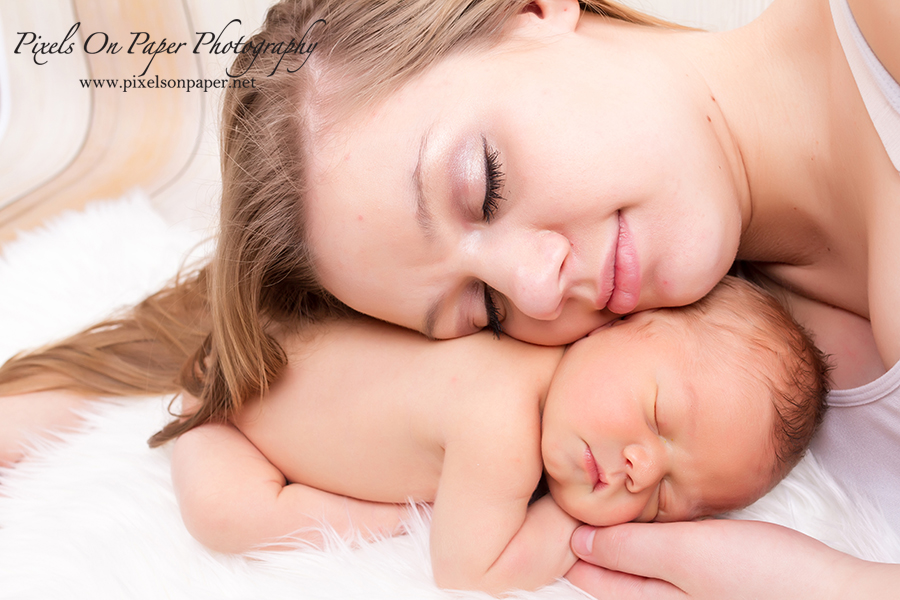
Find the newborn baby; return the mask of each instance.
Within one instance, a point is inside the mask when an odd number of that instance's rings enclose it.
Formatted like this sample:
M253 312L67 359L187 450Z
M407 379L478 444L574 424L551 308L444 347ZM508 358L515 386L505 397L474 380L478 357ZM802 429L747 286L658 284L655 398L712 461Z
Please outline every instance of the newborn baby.
M581 521L601 526L632 520L691 520L747 505L765 493L799 460L823 413L827 370L819 352L775 300L748 283L728 277L700 302L684 308L649 311L615 321L566 349L534 346L485 334L435 343L413 332L369 320L332 323L311 334L280 336L290 362L285 374L264 397L245 404L228 423L207 423L178 438L173 457L173 477L184 521L197 540L218 551L239 552L298 539L321 542L316 526L329 525L340 533L389 534L398 531L410 502L433 503L431 549L434 577L441 587L502 591L537 588L563 576L575 562L568 540ZM551 494L529 502L545 468ZM347 357L371 356L364 364Z

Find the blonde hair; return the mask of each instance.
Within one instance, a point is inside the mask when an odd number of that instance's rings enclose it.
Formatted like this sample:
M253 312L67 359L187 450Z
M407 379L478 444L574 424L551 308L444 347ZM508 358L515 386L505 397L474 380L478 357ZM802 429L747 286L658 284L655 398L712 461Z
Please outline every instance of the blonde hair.
M507 30L510 20L528 6L527 0L403 0L362 2L354 0L298 0L281 2L269 8L263 28L248 41L251 47L293 40L317 44L312 54L239 53L228 73L256 79L254 87L236 87L226 90L222 121L221 152L223 188L217 248L211 262L197 274L178 281L122 317L101 324L56 345L15 358L0 369L0 392L63 388L103 393L177 392L181 387L201 399L201 409L171 423L149 440L155 447L206 421L227 419L246 399L265 392L286 365L286 355L271 334L273 327L301 328L310 323L344 316L352 312L320 285L306 243L303 215L305 153L311 132L310 112L340 106L356 107L379 100L451 52L496 45ZM607 0L580 1L582 10L637 24L656 26L666 23ZM123 361L122 369L106 370ZM159 367L142 370L148 362Z

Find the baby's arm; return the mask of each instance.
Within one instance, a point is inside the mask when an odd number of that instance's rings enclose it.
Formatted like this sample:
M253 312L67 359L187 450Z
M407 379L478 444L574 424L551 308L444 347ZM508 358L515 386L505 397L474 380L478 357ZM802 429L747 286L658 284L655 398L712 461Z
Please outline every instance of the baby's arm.
M440 587L454 589L477 589L497 594L515 589L534 590L563 576L577 561L570 548L570 538L580 523L561 510L549 494L528 507L530 493L521 489L520 483L511 479L520 473L515 464L522 457L506 456L508 462L490 464L481 457L462 452L451 456L449 447L438 493L434 506L431 543L434 577Z
M541 450L540 397L545 393L550 373L544 366L548 360L558 360L524 345L504 341L468 345L466 353L474 364L482 365L476 384L464 390L462 417L447 429L442 472L434 504L431 543L433 569L436 582L443 588L476 589L497 593L515 589L535 589L563 576L577 560L570 548L570 537L580 523L562 511L548 495L529 507L528 501L539 481L542 470Z
M64 390L51 390L12 395L0 396L0 467L11 467L25 456L31 440L39 438L54 439L55 433L76 428L81 423L82 418L78 411L87 408L89 400L79 394Z
M288 483L282 473L267 460L245 436L232 425L211 423L197 427L176 439L172 461L172 474L176 495L185 525L196 539L213 550L238 553L258 548L272 549L291 547L287 543L280 546L272 544L279 541L302 540L321 546L323 539L319 531L323 525L331 526L340 536L359 531L365 537L392 535L408 515L408 506L368 502L330 493L297 483Z

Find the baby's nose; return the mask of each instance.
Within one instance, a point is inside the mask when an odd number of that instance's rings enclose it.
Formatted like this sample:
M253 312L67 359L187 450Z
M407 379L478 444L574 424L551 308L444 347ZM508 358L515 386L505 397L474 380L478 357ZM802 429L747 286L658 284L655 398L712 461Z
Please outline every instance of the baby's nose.
M626 464L626 488L633 493L638 493L648 488L656 486L662 477L663 469L661 453L647 444L631 444L625 448L623 452Z

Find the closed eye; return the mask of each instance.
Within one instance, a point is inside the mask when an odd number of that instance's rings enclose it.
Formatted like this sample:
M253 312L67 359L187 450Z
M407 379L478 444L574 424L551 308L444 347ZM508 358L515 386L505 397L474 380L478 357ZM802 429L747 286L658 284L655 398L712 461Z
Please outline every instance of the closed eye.
M482 137L485 157L485 194L482 208L483 218L484 222L489 223L493 219L498 208L499 201L503 199L499 191L503 188L504 176L498 150L492 148L487 144L486 139Z
M664 490L665 482L661 480L658 487L657 510L657 514L654 520L659 520L663 514L665 507L665 499L666 501Z
M657 411L658 403L659 389L657 385L656 393L654 398L653 409L653 421L655 429L656 434L660 436L660 431L658 418Z
M498 307L499 302L496 297L497 292L487 285L483 283L484 293L484 300L487 317L487 328L493 332L494 336L498 338L502 332L502 328L500 311Z

